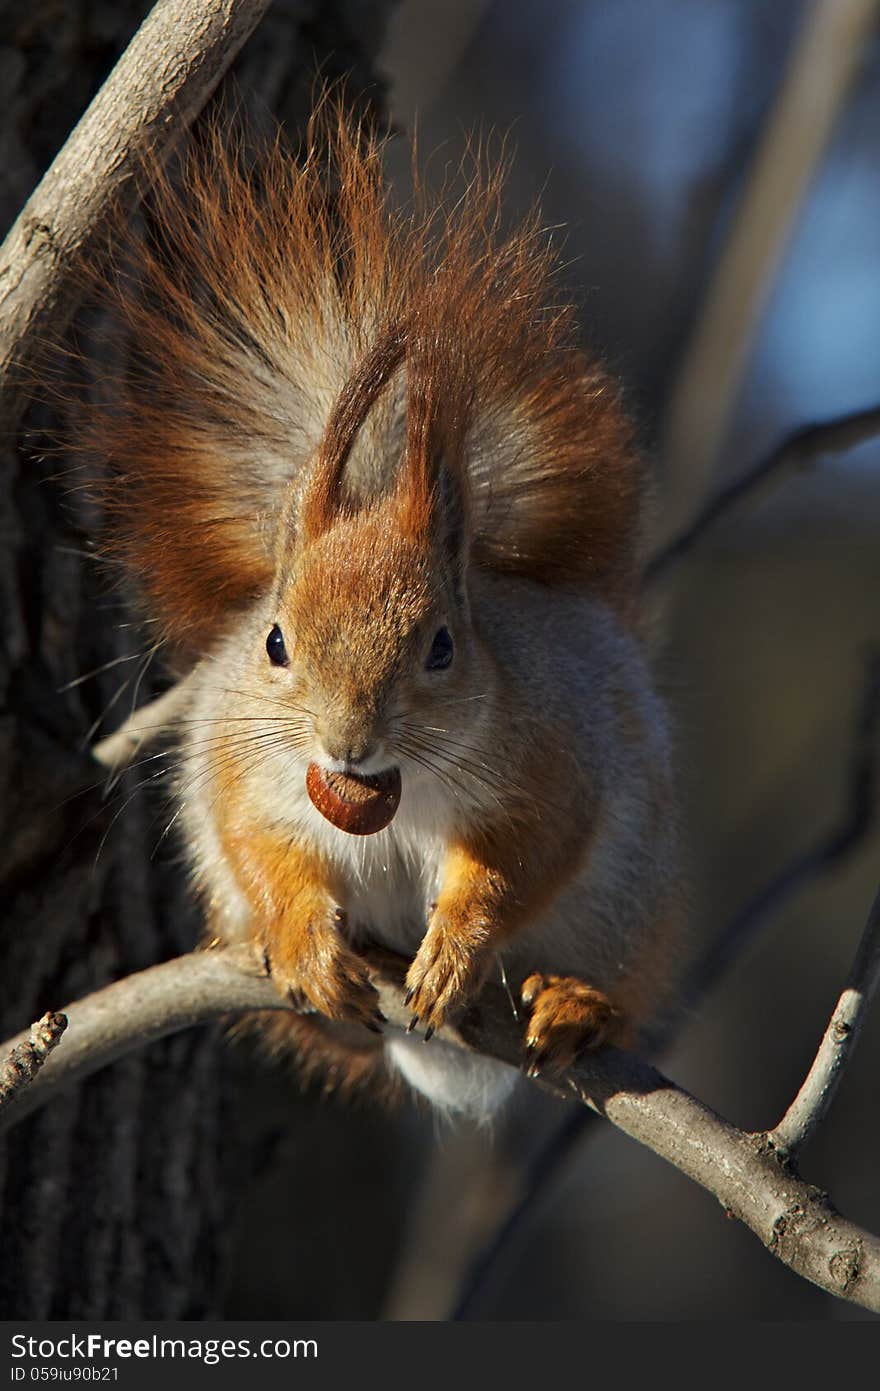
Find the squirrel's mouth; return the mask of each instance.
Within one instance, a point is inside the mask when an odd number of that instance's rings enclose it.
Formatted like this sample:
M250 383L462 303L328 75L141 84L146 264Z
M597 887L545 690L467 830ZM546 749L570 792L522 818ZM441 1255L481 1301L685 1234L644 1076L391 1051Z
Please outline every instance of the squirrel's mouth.
M306 772L306 787L313 805L336 828L352 835L368 835L376 833L389 825L398 808L401 795L401 771L396 767L372 775L357 775L353 773L332 772L312 762Z

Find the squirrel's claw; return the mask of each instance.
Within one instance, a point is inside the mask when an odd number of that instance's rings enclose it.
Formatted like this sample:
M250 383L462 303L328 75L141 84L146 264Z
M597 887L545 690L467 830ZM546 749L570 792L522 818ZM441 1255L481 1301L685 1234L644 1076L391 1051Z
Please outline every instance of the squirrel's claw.
M295 1008L306 1011L316 1011L332 1019L359 1024L374 1033L380 1033L387 1020L378 1006L379 997L362 960L349 948L340 935L319 922L312 922L310 931L299 934L293 941L294 947L286 952L276 949L267 960L268 969L276 986L282 994L289 997Z
M521 1001L531 1011L525 1041L527 1077L536 1078L545 1069L560 1072L571 1066L578 1054L588 1048L597 1048L616 1039L622 1027L621 1015L603 992L575 978L535 973L526 980L521 990Z
M406 1006L412 1008L414 1022L411 1028L418 1024L425 1027L425 1041L429 1041L450 1014L461 1008L478 983L483 973L483 960L472 948L462 943L443 921L435 917L412 963L407 976Z

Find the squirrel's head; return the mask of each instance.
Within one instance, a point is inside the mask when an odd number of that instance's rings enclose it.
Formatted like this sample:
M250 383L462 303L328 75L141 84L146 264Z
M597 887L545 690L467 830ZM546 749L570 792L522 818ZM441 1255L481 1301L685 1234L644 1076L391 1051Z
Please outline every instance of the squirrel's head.
M373 484L359 493L347 468L357 431L341 427L337 407L303 493L293 502L282 531L269 631L259 634L262 681L271 683L273 699L289 702L292 715L300 720L296 753L331 773L368 778L398 768L404 777L454 779L458 751L445 736L457 739L483 717L476 695L486 688L486 658L473 636L468 601L469 526L464 469L459 465L456 432L427 418L411 381L407 395L405 443L396 427L386 439L389 457L397 450L398 462L374 461L367 471ZM379 388L399 363L400 351L395 349L379 378L361 375L374 383L351 418L362 422Z
M292 700L309 712L316 759L331 769L371 774L398 763L406 749L416 752L427 742L424 725L439 724L438 711L468 694L472 644L464 579L459 559L444 547L442 538L410 530L406 510L394 496L336 524L320 536L303 544L292 572L278 593L276 622L268 635L266 661L287 681Z

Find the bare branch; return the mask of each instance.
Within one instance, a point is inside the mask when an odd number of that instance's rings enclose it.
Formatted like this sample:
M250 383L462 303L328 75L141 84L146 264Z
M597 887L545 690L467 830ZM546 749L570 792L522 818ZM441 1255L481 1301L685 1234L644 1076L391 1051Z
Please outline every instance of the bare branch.
M770 1251L798 1273L832 1293L880 1312L880 1240L839 1216L822 1193L802 1180L778 1153L770 1137L741 1132L635 1056L609 1049L583 1058L558 1082L541 1081L559 1095L573 1095L713 1193L728 1212L746 1222ZM180 1028L250 1010L288 1008L248 948L197 952L131 976L70 1007L68 1043L54 1053L31 1083L12 1097L0 1117L5 1127L50 1098L55 1087L75 1082L134 1048ZM445 1026L438 1036L458 1045L472 1047L519 1068L523 1059L520 1027L501 988L489 987L455 1029ZM393 1027L406 1028L410 1020L401 985L405 963L382 953L374 975L383 1011Z
M29 363L41 340L58 334L65 326L75 303L74 265L92 243L110 205L131 178L146 147L160 153L193 120L268 7L269 0L159 0L19 215L0 251L0 385L6 426L14 423L18 408L18 369Z
M794 472L814 466L821 459L846 452L870 439L880 436L880 406L804 427L789 436L769 454L728 485L722 488L703 505L689 523L651 558L646 568L644 582L647 587L664 578L671 567L696 547L719 521L726 520L748 506L753 505Z
M67 1007L68 1032L65 1044L26 1086L12 1093L0 1106L0 1134L43 1103L59 1088L78 1081L128 1053L155 1040L188 1027L252 1009L286 1008L249 949L228 949L223 952L206 951L179 958L131 975ZM11 1039L2 1052L10 1051L26 1042L27 1034Z
M64 1013L47 1013L31 1028L28 1037L13 1045L0 1067L0 1112L10 1100L33 1080L66 1030L68 1021Z
M724 435L757 324L795 220L848 93L880 11L878 0L816 0L808 7L786 73L754 155L729 233L683 358L667 414L664 451L667 503L660 521L662 543L677 532L700 501Z
M788 863L748 901L698 959L688 974L682 994L687 1005L694 1005L749 948L767 922L791 896L825 873L836 867L861 845L876 822L878 809L878 730L880 722L880 651L870 648L866 655L862 692L854 728L845 803L835 824L812 845Z
M847 1063L857 1042L870 1002L880 981L880 893L878 893L871 910L850 975L826 1030L815 1059L799 1092L782 1119L769 1136L778 1152L795 1156L820 1124L832 1103Z

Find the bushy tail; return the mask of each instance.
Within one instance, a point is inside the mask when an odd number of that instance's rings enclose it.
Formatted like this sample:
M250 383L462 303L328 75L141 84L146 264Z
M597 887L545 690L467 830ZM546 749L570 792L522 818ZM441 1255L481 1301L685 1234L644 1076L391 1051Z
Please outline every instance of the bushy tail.
M390 1104L398 1103L407 1091L396 1071L387 1064L384 1043L357 1026L345 1026L316 1015L300 1015L285 1011L263 1012L241 1016L230 1029L230 1036L252 1040L259 1051L281 1061L291 1061L301 1079L328 1095L336 1094L349 1098L361 1095Z

